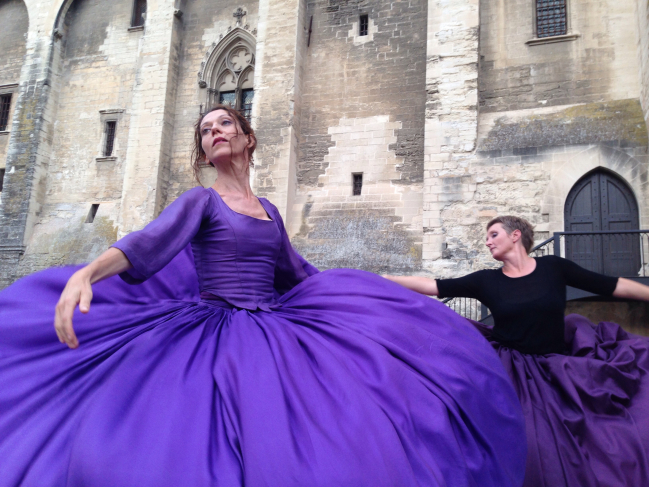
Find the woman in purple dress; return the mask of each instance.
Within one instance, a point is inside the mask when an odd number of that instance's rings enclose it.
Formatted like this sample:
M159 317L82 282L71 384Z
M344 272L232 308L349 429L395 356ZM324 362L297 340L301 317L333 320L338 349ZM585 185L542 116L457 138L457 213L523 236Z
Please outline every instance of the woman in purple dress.
M0 293L0 486L126 486L444 486L517 487L522 483L525 459L524 422L514 390L496 354L471 324L432 300L367 272L340 269L320 273L293 252L277 208L252 194L248 181L249 162L257 142L246 120L235 111L222 105L204 115L196 127L195 163L206 159L218 169L218 179L211 189L195 188L183 194L142 231L131 233L86 267L52 269L24 278ZM55 335L73 351L56 342L50 319L56 303Z
M624 278L615 278L588 271L570 261L554 256L533 258L528 255L533 245L533 229L530 223L520 218L505 216L492 220L487 226L486 244L493 258L503 263L502 268L479 271L458 279L433 280L421 277L386 277L422 294L444 297L466 297L478 299L489 308L494 319L493 330L475 323L491 340L515 387L525 414L528 448L524 487L633 487L649 485L649 338L628 334L615 323L603 322L596 326L581 316L570 315L564 319L567 285L598 294L630 299L649 300L649 287Z

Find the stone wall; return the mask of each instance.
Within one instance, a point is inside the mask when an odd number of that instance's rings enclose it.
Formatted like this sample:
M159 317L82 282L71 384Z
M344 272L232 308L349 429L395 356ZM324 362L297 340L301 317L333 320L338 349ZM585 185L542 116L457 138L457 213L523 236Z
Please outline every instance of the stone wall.
M76 0L70 4L61 21L55 43L56 56L52 64L52 101L56 114L53 131L47 142L50 146L47 175L39 189L41 201L38 217L21 263L21 275L42 267L84 262L98 255L116 240L116 223L119 217L131 112L142 31L129 32L131 20L132 2L128 0L119 0L106 5L95 0ZM111 157L103 157L106 120L117 120L114 149ZM99 205L94 223L85 223L93 203Z
M0 43L0 95L7 94L12 94L12 105L10 111L12 115L17 99L16 94L21 70L25 59L27 34L29 21L26 6L22 0L7 0L0 3ZM8 129L0 133L0 169L5 169L8 142L13 118L10 114Z
M481 112L503 111L603 101L614 99L636 99L639 94L639 86L636 47L636 8L633 2L614 0L576 0L568 2L568 36L562 39L535 40L535 2L527 0L482 0L481 4L480 57L480 102Z
M641 96L641 100L644 112L644 118L649 127L649 0L636 0L637 36L637 48L638 64L640 68Z
M423 131L425 91L426 1L397 2L323 1L310 1L307 8L308 24L311 28L304 64L303 92L300 107L301 127L296 171L297 189L294 203L289 214L289 231L299 251L321 268L347 266L376 271L413 272L421 267L421 191L423 179ZM352 194L352 173L363 173L363 187L360 197ZM359 36L359 15L368 15L368 34Z

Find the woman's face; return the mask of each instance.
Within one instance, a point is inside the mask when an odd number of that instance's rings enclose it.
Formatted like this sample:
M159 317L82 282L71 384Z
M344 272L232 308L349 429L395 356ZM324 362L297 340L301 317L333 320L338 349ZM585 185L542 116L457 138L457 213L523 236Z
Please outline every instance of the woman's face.
M250 137L244 134L241 130L236 120L227 112L223 110L217 110L207 113L200 124L201 144L206 156L207 160L214 163L230 161L238 157L248 158L247 151L247 147L250 142Z
M516 229L511 235L506 232L501 223L496 223L487 230L486 245L489 249L493 258L497 260L502 261L505 255L513 249L516 243L520 238L515 238Z

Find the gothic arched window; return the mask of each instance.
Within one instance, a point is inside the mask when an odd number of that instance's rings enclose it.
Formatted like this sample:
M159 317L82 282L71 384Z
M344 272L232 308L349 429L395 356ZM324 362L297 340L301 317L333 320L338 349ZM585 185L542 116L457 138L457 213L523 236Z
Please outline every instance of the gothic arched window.
M206 108L218 103L230 105L241 112L250 121L254 89L255 39L247 31L237 28L231 32L208 52L206 61L203 66L203 71L199 72L199 82L200 86L207 89L206 102Z

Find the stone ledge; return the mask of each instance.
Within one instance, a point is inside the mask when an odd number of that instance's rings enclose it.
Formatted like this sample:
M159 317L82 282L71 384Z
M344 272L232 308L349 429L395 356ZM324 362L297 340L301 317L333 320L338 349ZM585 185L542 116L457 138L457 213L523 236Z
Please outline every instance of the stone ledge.
M580 34L576 33L574 34L569 34L539 38L534 38L527 41L526 42L527 45L532 46L546 44L561 42L573 41L580 37Z
M7 135L11 134L10 133L10 131L0 131L0 136Z
M127 28L128 32L132 32L143 31L144 29L144 25L140 25L142 26L129 27L128 30Z
M106 157L97 157L94 159L98 162L106 162L115 161L117 160L117 156L110 156Z

